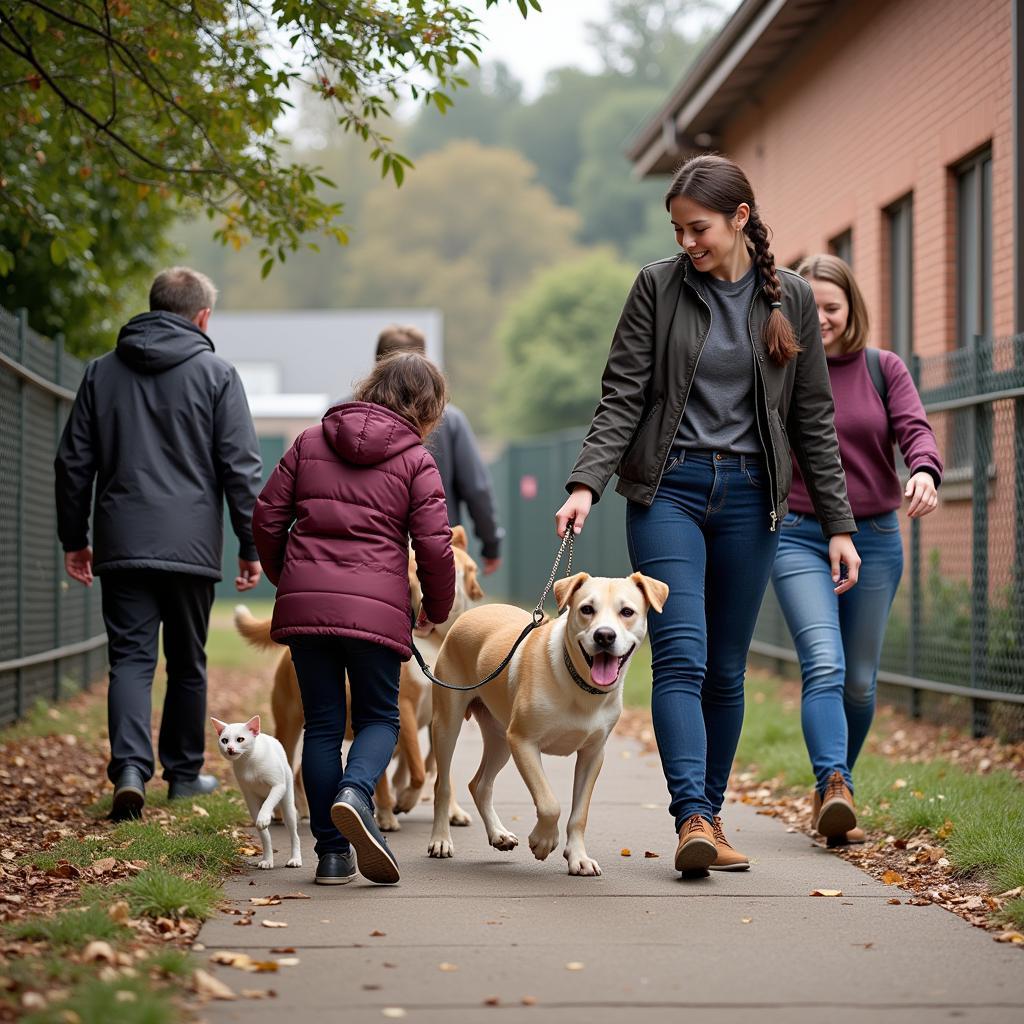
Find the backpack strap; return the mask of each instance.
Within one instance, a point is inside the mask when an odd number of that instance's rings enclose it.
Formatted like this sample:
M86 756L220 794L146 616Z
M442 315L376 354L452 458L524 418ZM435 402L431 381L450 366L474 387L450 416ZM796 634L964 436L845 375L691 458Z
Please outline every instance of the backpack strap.
M888 391L887 382L881 364L881 352L877 349L869 347L864 349L868 371L874 387L880 398L888 415L888 405L887 401Z

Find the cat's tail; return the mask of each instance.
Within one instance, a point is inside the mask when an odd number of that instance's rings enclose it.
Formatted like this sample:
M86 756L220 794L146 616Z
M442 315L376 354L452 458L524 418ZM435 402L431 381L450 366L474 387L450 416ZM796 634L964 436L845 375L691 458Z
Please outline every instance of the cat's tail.
M275 641L271 639L271 619L259 620L254 618L246 606L240 604L234 608L234 620L236 629L243 638L252 645L259 648L265 648L277 646Z

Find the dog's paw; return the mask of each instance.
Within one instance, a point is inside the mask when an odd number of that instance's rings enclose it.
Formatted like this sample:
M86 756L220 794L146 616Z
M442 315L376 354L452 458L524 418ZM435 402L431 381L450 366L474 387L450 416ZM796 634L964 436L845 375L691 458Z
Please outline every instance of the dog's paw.
M451 839L433 839L428 846L428 856L432 858L449 858L453 857L454 849L454 845Z
M382 832L395 832L401 830L401 826L395 815L392 811L383 809L378 809L375 815L378 826Z
M510 851L516 848L519 843L517 836L510 832L502 830L489 837L489 844L496 849L503 851Z
M399 791L396 797L393 810L397 813L407 813L414 809L418 803L421 788L405 787Z
M472 819L470 815L457 804L453 804L449 814L449 825L460 827L465 827L472 824Z
M564 856L568 863L568 873L571 875L591 877L601 876L602 872L599 863L584 854L571 854L566 849Z
M559 844L559 834L557 826L547 827L539 823L529 836L529 845L536 859L545 860Z
M263 860L259 861L257 865L258 869L263 870L267 870L272 869L274 865L272 859L268 860Z
M301 857L293 857L286 862L286 867L291 868L298 868L302 866L302 862Z
M257 818L255 822L256 828L261 831L269 828L273 817L269 814L260 814Z

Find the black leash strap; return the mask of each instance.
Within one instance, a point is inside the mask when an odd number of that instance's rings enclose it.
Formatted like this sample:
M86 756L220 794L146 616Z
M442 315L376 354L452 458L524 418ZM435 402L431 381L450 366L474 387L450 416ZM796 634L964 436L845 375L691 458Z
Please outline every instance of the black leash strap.
M567 558L565 575L570 576L574 542L573 519L568 522L564 535L556 555L548 581L532 613L531 619L514 643L511 649L498 666L481 681L467 686L459 686L442 681L436 677L413 641L412 646L413 655L425 676L433 684L449 690L462 691L471 691L486 685L503 672L519 647L525 640L527 636L541 625L545 618L543 606L556 578L563 554L567 552ZM417 619L414 613L413 625Z

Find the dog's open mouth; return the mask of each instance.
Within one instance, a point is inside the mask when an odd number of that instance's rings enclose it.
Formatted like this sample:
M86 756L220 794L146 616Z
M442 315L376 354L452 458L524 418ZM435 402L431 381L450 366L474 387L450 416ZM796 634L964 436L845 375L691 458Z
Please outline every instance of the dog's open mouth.
M586 651L580 643L580 649L590 669L592 684L604 688L609 688L617 683L624 665L635 650L635 643L625 655L619 656L606 652L598 652L591 656Z
M417 637L425 637L430 635L434 628L434 624L429 621L421 607L419 611L413 631Z

